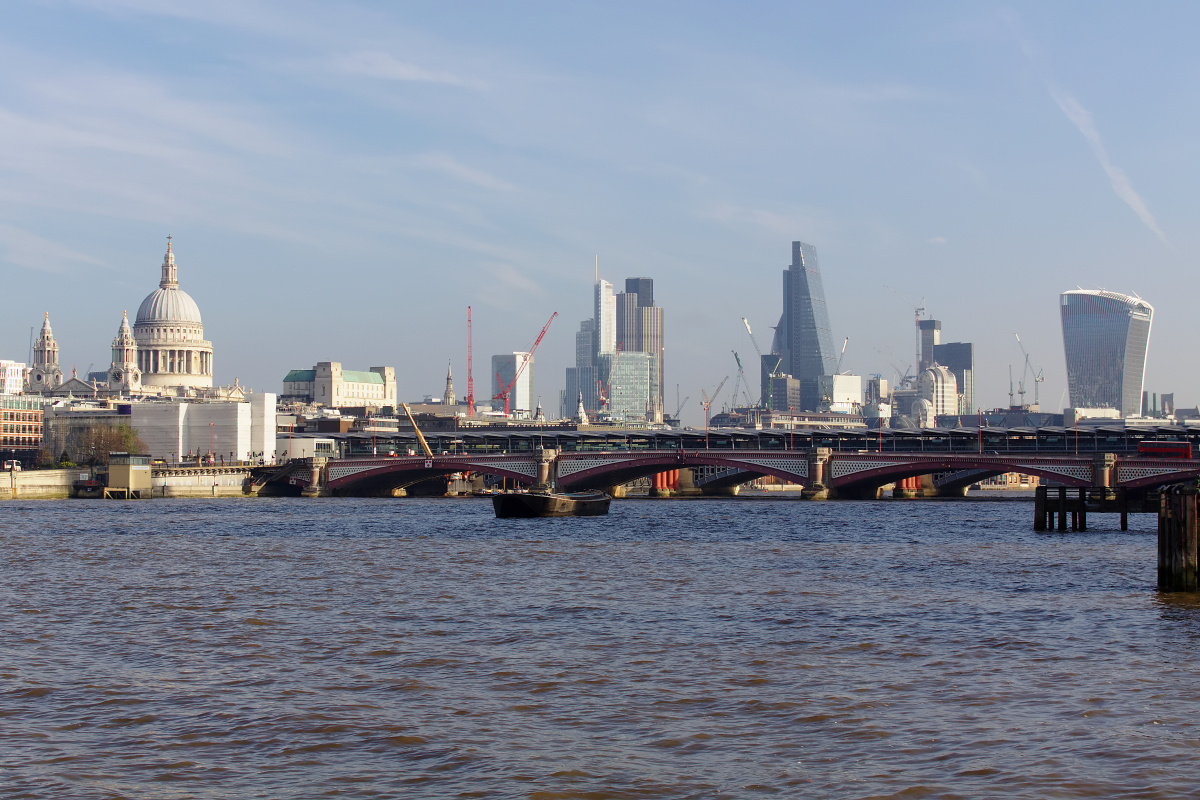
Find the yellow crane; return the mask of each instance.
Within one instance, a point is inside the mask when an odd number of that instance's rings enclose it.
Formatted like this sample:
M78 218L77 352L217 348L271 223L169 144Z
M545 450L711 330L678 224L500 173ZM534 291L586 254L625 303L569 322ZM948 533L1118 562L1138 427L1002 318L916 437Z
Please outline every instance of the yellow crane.
M413 427L415 433L419 443L426 457L431 459L434 455L423 435L419 429L411 412L406 403L400 403L403 409Z

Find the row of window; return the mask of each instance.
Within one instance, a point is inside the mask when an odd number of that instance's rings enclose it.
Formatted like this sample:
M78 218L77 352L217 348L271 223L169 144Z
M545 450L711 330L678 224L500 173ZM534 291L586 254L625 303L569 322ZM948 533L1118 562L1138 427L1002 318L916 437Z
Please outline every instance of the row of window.
M42 412L20 412L0 411L0 421L10 422L19 421L25 421L30 422L42 420Z
M3 424L0 428L0 432L7 433L35 434L40 435L41 431L41 426L18 424Z

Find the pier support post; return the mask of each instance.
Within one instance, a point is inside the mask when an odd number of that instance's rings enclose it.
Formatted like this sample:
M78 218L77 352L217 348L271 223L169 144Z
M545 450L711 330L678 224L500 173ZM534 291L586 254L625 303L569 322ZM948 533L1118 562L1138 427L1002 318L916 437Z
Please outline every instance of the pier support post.
M1035 490L1034 520L1033 527L1034 531L1045 531L1047 528L1047 487L1039 485Z
M1058 529L1061 533L1067 531L1067 514L1066 487L1059 487L1057 495Z
M825 500L830 498L831 494L824 482L827 477L825 473L832 452L831 448L818 447L809 452L809 470L810 484L802 490L801 495L802 499L811 500Z
M1126 490L1122 488L1118 490L1118 501L1120 508L1120 531L1128 531L1128 499Z
M1166 487L1161 490L1158 523L1158 588L1163 591L1183 591L1194 592L1200 590L1198 579L1198 547L1197 486L1193 484Z
M326 476L326 467L328 459L324 457L313 457L310 463L311 465L310 484L302 490L301 494L305 497L315 497L328 496L329 491L324 484L323 478Z

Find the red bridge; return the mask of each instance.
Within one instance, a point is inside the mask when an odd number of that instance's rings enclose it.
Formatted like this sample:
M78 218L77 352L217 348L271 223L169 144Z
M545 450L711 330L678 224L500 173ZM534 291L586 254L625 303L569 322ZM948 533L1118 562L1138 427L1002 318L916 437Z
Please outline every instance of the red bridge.
M1144 490L1200 477L1200 459L1176 459L1097 453L1075 455L1024 453L848 453L818 448L807 451L726 450L616 450L565 452L544 451L558 485L562 490L612 489L630 481L680 469L695 472L694 487L707 494L732 493L737 486L762 476L772 476L833 498L876 498L883 486L922 476L926 494L963 495L968 486L985 478L1011 472L1029 474L1069 487ZM484 474L522 484L534 483L543 450L513 453L375 457L332 459L298 471L293 465L288 481L313 493L379 496L433 478L458 473Z

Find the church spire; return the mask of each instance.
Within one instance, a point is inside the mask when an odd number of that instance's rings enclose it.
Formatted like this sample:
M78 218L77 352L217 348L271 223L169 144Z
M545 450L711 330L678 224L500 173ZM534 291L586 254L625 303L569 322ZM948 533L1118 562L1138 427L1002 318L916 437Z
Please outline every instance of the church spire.
M455 396L452 379L452 373L449 361L446 382L446 386L443 399L443 403L447 405L455 405Z
M177 273L172 247L171 241L173 237L168 234L168 247L162 265L162 278L160 282L160 288L178 288Z

